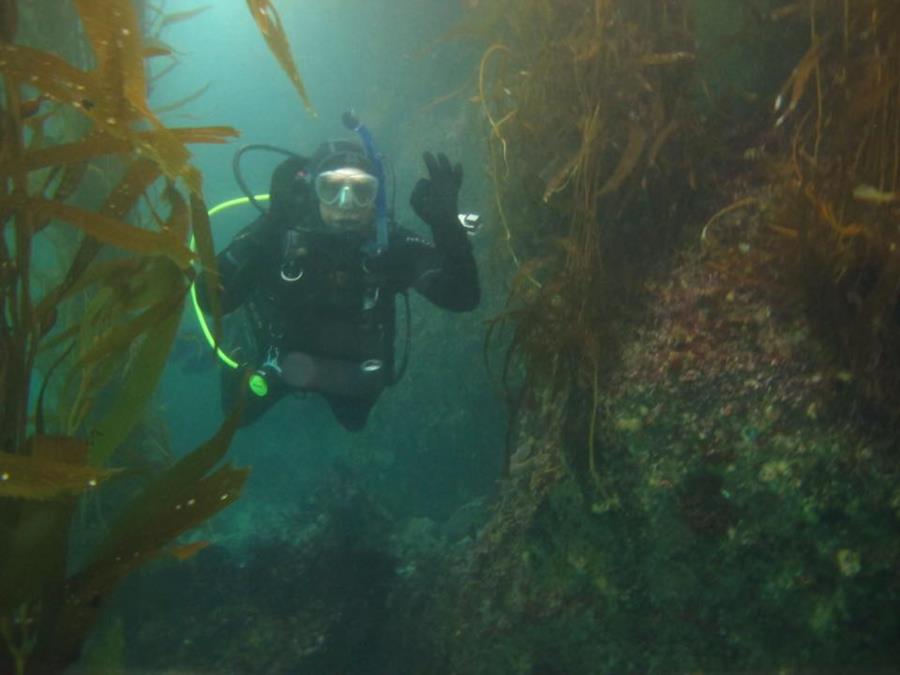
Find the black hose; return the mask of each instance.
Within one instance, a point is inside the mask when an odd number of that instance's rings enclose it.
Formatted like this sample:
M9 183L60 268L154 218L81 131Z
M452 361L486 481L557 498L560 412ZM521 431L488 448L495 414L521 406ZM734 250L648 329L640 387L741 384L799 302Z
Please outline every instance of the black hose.
M293 158L304 160L304 158L296 153L286 149L266 144L253 144L242 147L238 150L233 157L232 166L235 180L241 190L255 208L261 213L265 215L267 211L256 199L252 191L250 191L245 182L241 171L240 164L242 158L245 152L253 150L265 150Z

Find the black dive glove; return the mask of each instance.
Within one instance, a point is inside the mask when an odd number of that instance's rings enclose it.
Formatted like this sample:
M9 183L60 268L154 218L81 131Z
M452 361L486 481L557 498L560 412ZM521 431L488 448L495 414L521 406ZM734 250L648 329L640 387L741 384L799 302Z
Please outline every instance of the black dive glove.
M463 176L462 166L458 163L452 166L447 156L441 152L435 157L431 152L424 152L423 157L429 173L429 178L421 178L415 186L410 197L410 204L416 214L428 225L437 230L454 229L453 225L458 224L458 196Z

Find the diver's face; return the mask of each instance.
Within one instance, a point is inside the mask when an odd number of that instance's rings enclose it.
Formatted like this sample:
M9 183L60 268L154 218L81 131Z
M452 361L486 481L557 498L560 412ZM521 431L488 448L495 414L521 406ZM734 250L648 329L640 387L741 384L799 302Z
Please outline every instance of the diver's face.
M342 232L352 232L367 233L371 228L374 221L375 211L374 206L349 208L330 205L320 202L319 210L322 221L330 228Z
M357 168L342 168L325 172L316 177L315 184L321 218L328 227L340 232L367 232L371 228L375 215L375 202L379 184L375 177Z

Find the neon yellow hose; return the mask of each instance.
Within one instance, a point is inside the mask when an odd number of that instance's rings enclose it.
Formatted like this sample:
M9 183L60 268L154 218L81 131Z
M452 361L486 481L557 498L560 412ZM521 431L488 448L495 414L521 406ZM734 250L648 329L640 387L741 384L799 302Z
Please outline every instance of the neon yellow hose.
M208 325L204 314L200 306L197 296L196 278L189 289L198 323L210 346L222 362L232 368L236 368L240 365L227 353L220 348ZM251 203L250 197L242 197L221 202L209 210L207 215L211 218L222 211L233 207L245 205ZM261 202L270 200L267 193L253 196L256 201ZM195 251L195 241L192 234L190 242L191 251Z

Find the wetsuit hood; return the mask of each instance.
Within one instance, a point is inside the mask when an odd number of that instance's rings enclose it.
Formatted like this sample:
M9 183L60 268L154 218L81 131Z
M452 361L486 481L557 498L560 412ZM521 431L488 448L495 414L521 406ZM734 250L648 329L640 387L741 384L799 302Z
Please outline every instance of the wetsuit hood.
M373 174L374 169L370 160L367 155L364 147L359 143L353 140L339 139L324 142L317 148L310 161L310 171L313 178L323 172L351 167L360 169L366 173Z
M318 223L309 222L311 214L317 214L317 201L310 180L309 168L311 163L307 158L296 157L285 160L275 170L272 175L270 187L270 204L269 213L280 222L303 226L314 226Z

